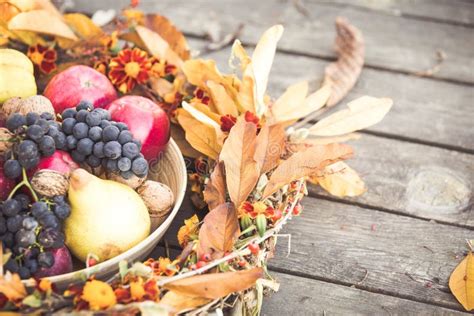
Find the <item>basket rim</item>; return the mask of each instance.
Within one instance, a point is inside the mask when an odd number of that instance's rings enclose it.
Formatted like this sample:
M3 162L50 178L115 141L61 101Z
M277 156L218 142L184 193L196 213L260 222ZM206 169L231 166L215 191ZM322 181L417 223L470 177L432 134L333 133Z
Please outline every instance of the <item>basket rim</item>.
M102 262L92 267L86 268L68 273L44 278L54 283L65 282L71 280L72 284L77 277L88 273L93 274L103 271L107 271L112 267L118 267L119 262L136 253L142 248L144 244L148 244L157 239L160 234L164 234L169 228L181 206L185 196L187 184L187 167L183 155L176 142L171 137L168 144L167 151L171 148L178 153L179 159L178 163L181 169L184 171L181 180L182 185L181 189L177 192L172 211L168 215L165 221L146 238L136 245L117 256ZM22 280L22 283L29 288L35 286L36 281L32 279Z

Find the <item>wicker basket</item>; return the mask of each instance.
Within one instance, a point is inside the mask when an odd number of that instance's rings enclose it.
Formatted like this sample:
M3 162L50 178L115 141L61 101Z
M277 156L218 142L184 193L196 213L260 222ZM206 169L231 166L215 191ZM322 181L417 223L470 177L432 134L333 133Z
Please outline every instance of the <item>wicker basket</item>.
M106 279L118 272L120 261L125 260L131 262L144 259L156 246L167 230L169 228L181 205L185 194L187 181L186 166L181 152L175 142L171 139L167 148L157 164L151 168L149 178L163 183L170 187L175 197L175 203L173 208L161 225L157 228L144 240L137 245L125 252L113 258L86 269L77 270L67 274L59 275L47 278L55 284L57 288L64 288L68 285L82 279L86 275L94 275L98 279ZM25 280L24 283L27 287L31 287L35 286L35 282L31 280Z

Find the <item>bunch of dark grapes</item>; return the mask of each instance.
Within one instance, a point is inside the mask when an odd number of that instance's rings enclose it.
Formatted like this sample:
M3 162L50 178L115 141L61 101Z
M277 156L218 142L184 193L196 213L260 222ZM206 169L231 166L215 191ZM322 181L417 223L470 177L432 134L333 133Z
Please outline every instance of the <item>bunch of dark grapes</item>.
M145 177L148 172L148 163L141 153L141 143L135 139L125 123L112 121L110 114L107 110L100 108L94 109L93 105L87 102L81 101L76 108L66 109L62 114L61 132L65 134L66 150L70 152L73 160L78 163L82 164L86 164L93 170L102 166L105 170L110 172L119 173L123 178L128 179L134 175L138 177Z
M23 280L32 276L41 268L49 268L53 266L54 262L54 257L50 250L64 246L65 237L62 231L62 223L70 214L71 210L69 204L64 196L57 196L50 200L41 200L33 203L27 195L21 193L3 202L0 208L0 239L3 243L4 248L9 249L12 254L10 258L5 265L6 269L13 273L18 273Z
M6 177L13 179L20 177L22 173L22 168L29 170L37 167L42 157L48 157L54 154L55 150L64 148L66 144L66 136L60 129L60 125L51 113L46 112L40 115L31 111L26 115L15 113L9 116L6 122L7 129L14 134L13 138L14 144L11 151L6 154L4 165L4 172Z

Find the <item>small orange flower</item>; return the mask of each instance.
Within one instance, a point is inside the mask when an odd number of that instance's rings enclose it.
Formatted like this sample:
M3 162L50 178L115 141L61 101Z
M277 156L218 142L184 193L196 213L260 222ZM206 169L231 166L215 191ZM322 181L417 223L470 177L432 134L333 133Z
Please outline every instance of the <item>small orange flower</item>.
M150 60L152 66L151 67L151 76L160 77L165 77L169 75L176 75L177 73L177 68L175 65L169 64L163 59L159 59L153 56Z
M241 215L246 214L250 216L250 217L254 219L260 214L264 214L266 218L271 218L275 215L275 211L273 207L269 206L262 202L257 202L253 203L253 204L247 201L243 202L239 208L239 214Z
M137 280L130 282L130 290L131 298L136 301L138 301L142 300L146 293L144 287L143 283L144 283L142 278L140 276Z
M199 220L197 216L198 215L194 215L190 218L184 221L184 225L179 229L177 236L178 241L180 245L184 248L192 238L198 234L198 228Z
M56 51L52 48L40 45L39 43L34 46L30 46L28 50L27 55L33 63L35 67L35 69L40 71L45 74L50 73L57 68L55 62L57 59L57 55Z
M151 68L151 64L149 60L146 52L137 48L132 49L125 49L119 52L118 56L112 59L109 64L110 71L108 75L112 83L117 87L120 92L125 93L129 92L134 88L136 84L144 84L149 78L149 73Z
M104 282L96 280L90 280L92 281L87 281L83 289L82 300L88 302L91 310L99 310L108 308L116 304L117 300L114 292L111 286Z
M259 127L259 118L253 113L249 111L246 111L245 114L245 121L253 123Z

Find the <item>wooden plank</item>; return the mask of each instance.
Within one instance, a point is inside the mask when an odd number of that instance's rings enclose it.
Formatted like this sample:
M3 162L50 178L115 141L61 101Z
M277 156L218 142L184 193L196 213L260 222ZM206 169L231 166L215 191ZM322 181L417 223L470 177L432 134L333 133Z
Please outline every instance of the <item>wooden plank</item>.
M283 50L317 57L334 58L333 44L335 32L334 21L337 16L345 16L364 33L367 47L366 52L366 64L376 68L412 73L432 68L436 61L436 51L443 51L447 56L440 69L433 77L458 82L474 83L474 33L470 28L427 21L416 20L382 14L372 11L359 10L351 7L342 8L315 3L306 3L305 7L311 13L311 18L306 17L292 5L292 1L265 1L243 0L237 3L231 0L221 1L203 0L199 1L171 0L156 1L150 0L143 0L140 5L144 10L166 15L180 28L189 34L203 36L207 34L207 29L217 24L224 34L232 32L240 23L244 23L245 28L241 38L244 42L255 44L264 30L273 24L280 23L285 25L286 29L279 46ZM93 11L99 8L116 7L128 1L97 1L87 0L77 4L76 9Z
M309 0L312 2L331 5L338 5L360 7L358 8L373 10L397 16L425 19L446 23L450 23L470 26L474 26L474 5L472 2L447 0L415 0L382 1L362 0ZM304 10L304 6L300 9Z
M269 262L270 268L278 271L359 288L368 291L435 305L462 310L460 306L450 292L447 285L450 274L466 253L465 239L472 237L472 230L417 219L308 197L303 200L304 211L302 215L295 218L285 226L281 234L291 234L291 252L287 258L288 238L279 237L275 258ZM195 209L185 204L165 237L170 245L177 247L176 234L184 219L192 216ZM204 214L199 214L199 219L203 218Z
M339 109L348 101L364 95L371 95L379 97L389 96L394 100L395 104L390 112L382 122L367 130L394 137L398 136L417 141L474 153L474 138L472 133L466 132L471 130L474 122L474 112L471 107L474 99L474 89L468 89L464 86L445 82L369 69L363 69L360 79L346 99L341 102ZM324 69L329 62L313 58L278 53L274 62L269 83L269 93L275 98L282 94L289 85L302 80L310 80L314 89L318 86L324 73ZM215 59L218 63L220 70L224 72L230 72L228 65L228 59L230 55L230 47L223 50L207 54L203 57Z

